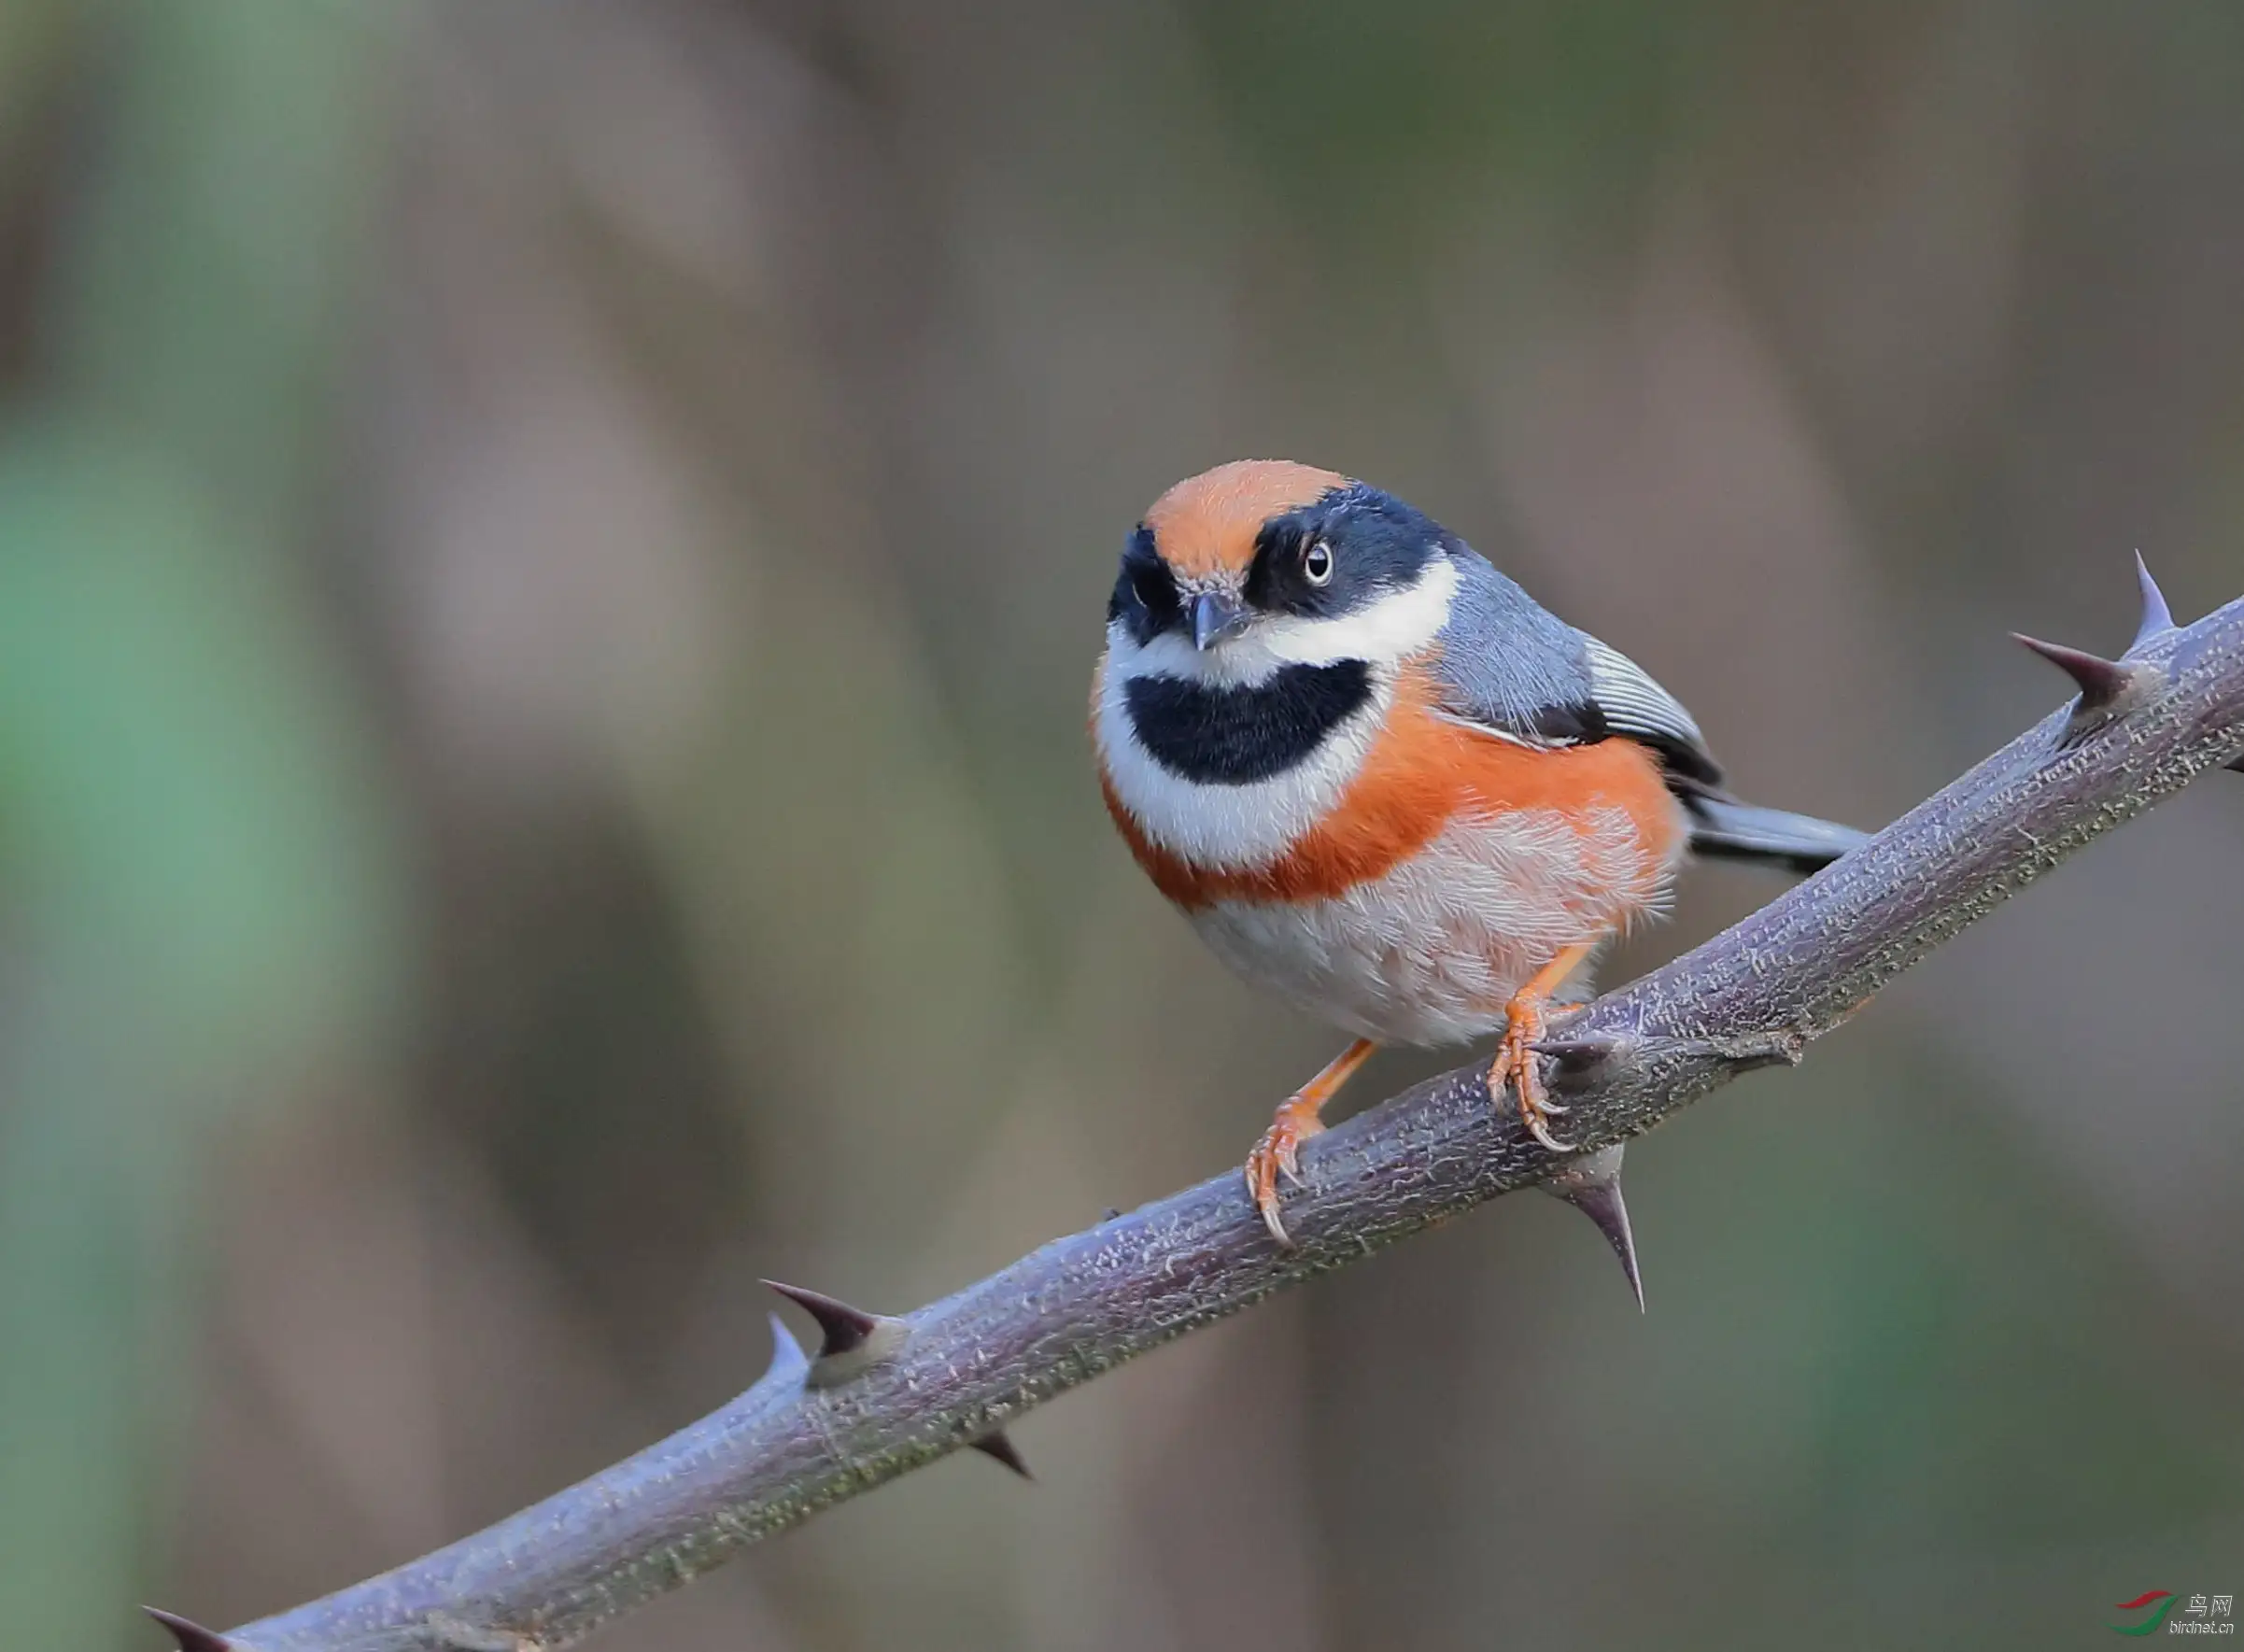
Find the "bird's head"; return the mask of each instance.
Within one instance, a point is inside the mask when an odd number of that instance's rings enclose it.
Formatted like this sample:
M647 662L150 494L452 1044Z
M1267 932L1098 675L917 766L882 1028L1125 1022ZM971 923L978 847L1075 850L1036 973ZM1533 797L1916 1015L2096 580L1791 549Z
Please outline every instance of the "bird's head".
M1320 666L1352 660L1373 667L1390 666L1429 644L1446 621L1458 579L1447 551L1447 536L1432 519L1383 491L1334 473L1288 461L1247 460L1224 464L1178 483L1161 497L1128 539L1108 610L1108 648L1135 665L1167 675L1233 685L1261 683L1289 665Z

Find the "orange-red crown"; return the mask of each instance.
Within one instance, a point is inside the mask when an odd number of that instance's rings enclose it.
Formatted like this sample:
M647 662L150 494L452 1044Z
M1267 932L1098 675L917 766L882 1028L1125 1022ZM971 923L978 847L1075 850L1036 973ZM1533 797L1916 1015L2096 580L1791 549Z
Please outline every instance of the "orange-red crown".
M1185 577L1244 572L1251 561L1258 532L1270 518L1309 504L1334 487L1347 486L1349 479L1337 473L1287 460L1239 460L1222 464L1172 486L1145 515L1144 523L1153 532L1156 548L1176 573Z

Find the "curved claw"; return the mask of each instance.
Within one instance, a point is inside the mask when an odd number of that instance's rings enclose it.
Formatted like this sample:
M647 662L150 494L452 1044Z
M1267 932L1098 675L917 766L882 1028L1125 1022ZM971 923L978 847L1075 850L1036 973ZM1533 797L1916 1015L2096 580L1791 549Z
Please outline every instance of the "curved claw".
M1574 1144L1558 1139L1550 1134L1540 1117L1531 1114L1526 1117L1526 1125L1532 1137L1548 1151L1555 1153L1565 1153L1574 1151ZM1552 1110L1545 1106L1545 1111Z
M1295 1245L1281 1221L1275 1167L1263 1161L1259 1143L1255 1154L1250 1156L1245 1167L1249 1195L1272 1239L1282 1249L1291 1250Z
M1279 1216L1279 1183L1281 1179L1297 1187L1304 1185L1299 1170L1299 1144L1323 1128L1314 1117L1305 1118L1283 1108L1251 1151L1243 1168L1249 1193L1273 1240L1286 1250L1295 1247Z

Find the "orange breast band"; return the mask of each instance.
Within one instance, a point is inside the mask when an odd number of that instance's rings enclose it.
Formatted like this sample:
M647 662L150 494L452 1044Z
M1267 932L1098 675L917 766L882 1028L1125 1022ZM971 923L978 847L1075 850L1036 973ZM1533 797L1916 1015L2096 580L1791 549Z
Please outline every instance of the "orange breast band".
M1579 821L1586 833L1601 823L1596 818L1617 807L1635 824L1649 874L1673 855L1682 828L1657 759L1647 749L1626 738L1551 750L1531 749L1479 732L1435 713L1432 685L1418 670L1407 670L1400 682L1385 728L1334 809L1283 854L1261 868L1223 868L1196 866L1148 839L1116 795L1102 764L1101 785L1109 812L1139 864L1164 896L1189 911L1225 900L1303 902L1329 898L1385 875L1420 851L1459 816L1495 816L1517 811L1551 812Z

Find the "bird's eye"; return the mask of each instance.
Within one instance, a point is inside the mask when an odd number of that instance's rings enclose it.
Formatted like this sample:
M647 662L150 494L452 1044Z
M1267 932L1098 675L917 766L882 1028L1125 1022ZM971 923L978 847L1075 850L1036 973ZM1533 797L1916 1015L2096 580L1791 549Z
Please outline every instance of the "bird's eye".
M1302 565L1304 575L1311 586L1322 586L1328 584L1333 574L1334 559L1330 547L1321 540L1311 544L1305 553Z

